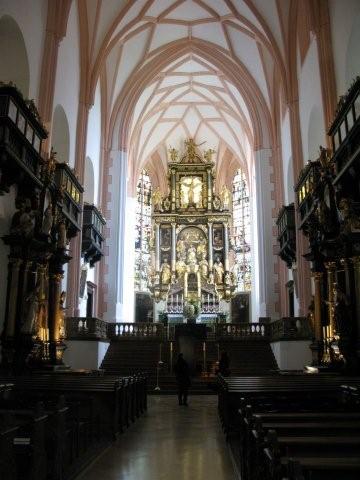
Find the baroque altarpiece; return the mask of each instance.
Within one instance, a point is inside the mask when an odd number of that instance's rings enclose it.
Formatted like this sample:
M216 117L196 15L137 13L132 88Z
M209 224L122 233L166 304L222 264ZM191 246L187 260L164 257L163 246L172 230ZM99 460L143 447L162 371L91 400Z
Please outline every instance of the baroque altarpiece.
M198 315L217 316L221 311L220 303L230 301L236 288L236 279L230 270L229 259L229 226L231 222L230 201L230 193L225 185L218 196L214 192L215 177L212 157L215 152L210 149L200 154L193 139L187 139L185 143L185 151L182 155L173 148L169 150L170 158L168 176L169 193L164 199L157 188L153 194L153 259L149 286L155 300L166 302L165 312L170 316L182 316L193 321Z

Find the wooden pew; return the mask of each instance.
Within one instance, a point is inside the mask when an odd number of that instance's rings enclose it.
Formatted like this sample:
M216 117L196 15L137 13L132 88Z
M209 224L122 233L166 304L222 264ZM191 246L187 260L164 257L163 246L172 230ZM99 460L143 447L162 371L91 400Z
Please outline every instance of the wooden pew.
M283 479L285 475L301 478L301 476L314 480L325 478L329 479L344 479L348 480L352 479L359 478L360 468L359 448L360 446L360 435L355 437L351 436L335 436L281 437L274 431L268 431L268 442L269 446L264 449L264 459L265 469L259 471L250 478L256 479L279 480ZM291 462L298 462L298 468L295 469Z

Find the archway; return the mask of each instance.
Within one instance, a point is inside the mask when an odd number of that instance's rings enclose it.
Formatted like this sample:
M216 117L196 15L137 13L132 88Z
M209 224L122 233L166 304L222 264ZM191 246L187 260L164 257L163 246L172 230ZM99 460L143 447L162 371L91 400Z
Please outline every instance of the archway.
M52 140L52 145L54 149L57 153L57 158L59 162L69 163L70 159L69 157L70 147L70 135L69 126L66 114L62 106L58 104L55 108L53 116Z
M4 15L0 20L0 56L1 60L0 65L0 81L7 82L13 82L25 97L26 99L29 95L30 75L28 57L23 36L19 27L15 20L10 16Z

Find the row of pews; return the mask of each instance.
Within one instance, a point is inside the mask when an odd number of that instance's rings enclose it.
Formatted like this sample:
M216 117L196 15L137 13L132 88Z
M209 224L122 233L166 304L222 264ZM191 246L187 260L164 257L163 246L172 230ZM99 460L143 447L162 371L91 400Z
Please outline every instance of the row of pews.
M9 378L0 378L0 479L13 480L64 480L71 479L135 421L147 408L147 380L142 374L128 377L63 374L43 374Z
M330 375L280 375L268 377L219 377L219 413L226 436L230 443L242 480L354 480L360 478L360 424L359 377L342 377Z

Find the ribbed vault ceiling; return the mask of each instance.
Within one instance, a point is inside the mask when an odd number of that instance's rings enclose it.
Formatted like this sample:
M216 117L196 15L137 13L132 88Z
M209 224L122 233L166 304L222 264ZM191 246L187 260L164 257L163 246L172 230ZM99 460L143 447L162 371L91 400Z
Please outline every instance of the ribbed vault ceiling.
M87 20L88 44L93 92L100 76L103 86L105 111L108 121L106 132L112 143L124 133L124 127L117 127L124 117L129 115L127 130L127 146L134 175L148 162L160 161L166 167L166 151L169 145L179 148L186 137L194 137L197 143L207 142L205 148L216 148L219 163L224 155L235 157L240 164L248 163L254 146L254 137L263 117L271 118L274 93L278 84L282 84L285 76L283 67L286 6L276 0L138 0L133 1L87 0L81 7ZM132 93L131 88L138 73L146 71L152 72L140 92ZM248 94L247 99L216 60L221 58L229 71L236 72L238 82L242 82ZM159 58L179 45L179 57L172 57L164 68L164 57L158 69ZM208 55L201 55L201 49L207 49ZM126 115L122 107L127 104Z

